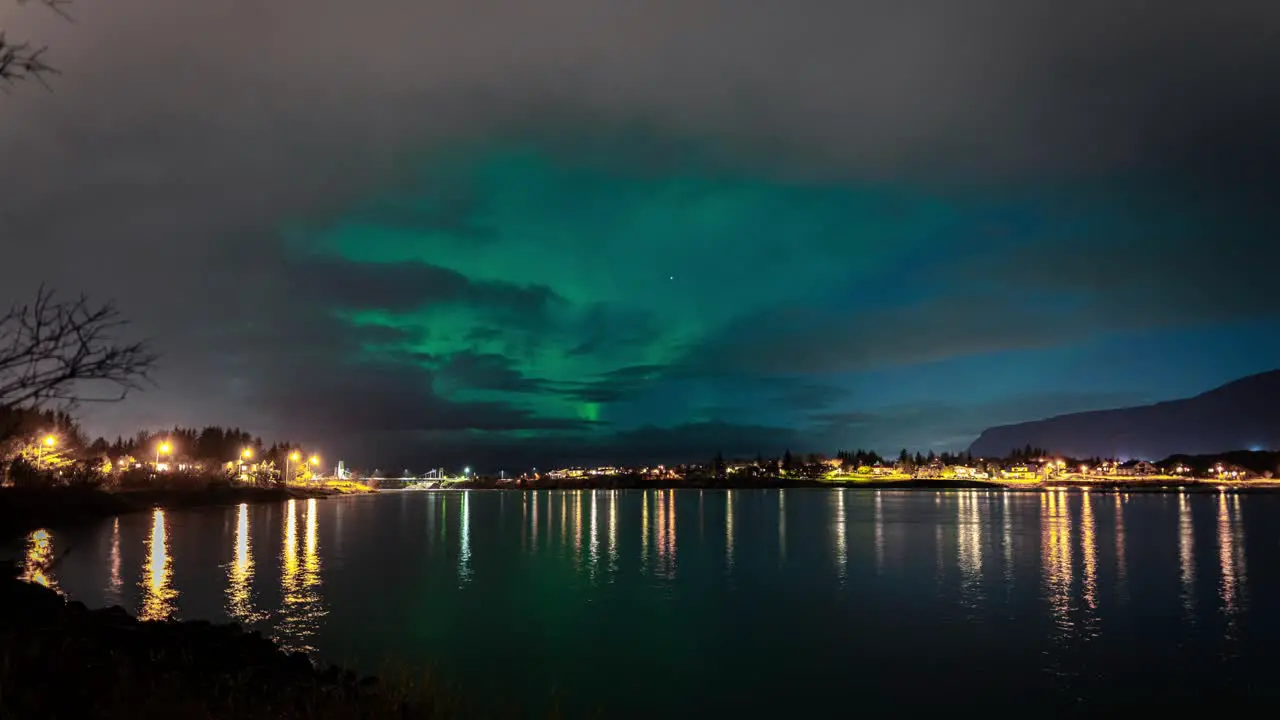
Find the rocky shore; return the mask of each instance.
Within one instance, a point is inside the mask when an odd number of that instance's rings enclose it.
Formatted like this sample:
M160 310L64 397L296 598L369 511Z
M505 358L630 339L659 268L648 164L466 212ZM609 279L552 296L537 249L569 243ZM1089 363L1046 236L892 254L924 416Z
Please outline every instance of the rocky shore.
M321 720L448 717L455 715L441 699L420 686L403 683L394 686L332 666L317 669L303 653L287 654L257 632L245 632L237 625L215 625L205 622L140 622L118 607L93 611L44 587L17 579L15 567L5 566L0 589L0 718L17 720L98 719L141 720L151 718L276 720L282 718Z

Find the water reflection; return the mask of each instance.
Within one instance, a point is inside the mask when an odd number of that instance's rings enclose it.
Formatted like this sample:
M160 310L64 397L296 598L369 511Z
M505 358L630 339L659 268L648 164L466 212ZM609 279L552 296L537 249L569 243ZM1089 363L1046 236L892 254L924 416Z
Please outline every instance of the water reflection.
M961 491L957 508L957 556L961 574L960 592L965 604L975 608L982 600L981 582L983 561L982 553L981 521L977 491Z
M1004 563L1004 577L1006 593L1012 592L1013 572L1013 556L1011 527L1012 521L1009 505L1009 492L1003 492L1001 513L1002 519L1002 552Z
M660 571L664 569L667 555L666 540L666 495L665 491L660 490L655 492L655 502L656 514L655 519L656 543L656 565Z
M1231 624L1228 629L1234 630L1234 619L1241 608L1242 587L1245 579L1243 524L1239 515L1238 497L1235 501L1235 513L1231 513L1231 507L1226 492L1220 492L1218 499L1218 534L1221 581L1220 595L1222 602L1223 611Z
M1114 533L1116 557L1118 593L1122 599L1127 599L1127 568L1124 511L1124 496L1119 495L1115 496L1115 522Z
M298 556L297 500L288 500L281 558L281 578L282 600L281 616L278 626L278 639L282 647L288 651L316 652L311 640L319 628L320 621L327 613L319 593L321 581L321 564L318 542L318 518L315 498L307 500L302 562Z
M40 529L30 533L27 539L24 567L21 579L57 590L57 584L52 575L53 552L52 537L46 529Z
M1082 493L1081 532L1081 538L1083 561L1082 595L1085 607L1092 618L1092 612L1096 611L1098 602L1096 527L1092 506L1091 493L1086 490Z
M786 540L786 514L785 489L778 490L778 530L779 556L780 562L785 563L787 551Z
M732 570L734 559L734 518L733 513L734 505L733 490L726 490L726 567Z
M834 506L835 520L833 526L836 568L838 579L843 586L847 578L848 562L847 536L846 493L842 490L834 490Z
M107 595L108 601L111 605L120 605L122 601L122 592L123 584L121 572L120 537L119 517L113 521L110 555L110 570L109 583Z
M538 491L534 490L526 496L526 504L531 496L532 502L531 529L530 528L531 545L535 548L537 547L538 515Z
M617 540L618 494L618 490L610 490L610 498L608 539L609 547L609 570L612 573L617 571L618 552Z
M582 490L577 490L574 494L574 554L575 562L579 562L581 558L583 521L582 514Z
M1054 624L1061 634L1071 631L1070 613L1072 578L1072 557L1070 517L1066 497L1062 492L1049 491L1041 494L1042 550L1042 561L1045 577L1045 592Z
M597 569L599 552L598 529L598 490L592 490L591 495L590 516L589 539L589 568L593 577Z
M471 562L470 535L470 503L471 491L463 491L461 499L460 546L458 564L458 574L460 585L466 585L472 578Z
M882 505L882 491L876 489L874 500L874 536L876 573L880 574L883 570L885 550L884 543L884 525ZM843 524L843 510L844 500L842 492L841 499L842 526ZM847 552L846 556L845 564L847 564Z
M669 567L669 573L674 576L676 564L677 542L677 508L675 490L668 490L668 512L667 531L668 535L667 540L667 555Z
M649 492L645 490L642 494L641 543L641 555L640 559L642 568L647 568L650 530L649 519Z
M254 571L250 533L248 504L239 504L236 530L234 538L234 559L227 565L228 581L228 588L226 592L228 616L240 622L248 624L261 619L261 615L253 606L252 584Z
M1183 606L1189 618L1193 612L1195 603L1194 593L1195 575L1194 552L1194 529L1190 503L1185 492L1179 492L1179 553Z
M171 587L172 569L172 560L169 554L165 514L163 510L157 509L153 511L153 523L147 543L147 559L144 565L143 597L141 609L138 616L142 620L165 620L173 616L175 610L174 603L178 593Z

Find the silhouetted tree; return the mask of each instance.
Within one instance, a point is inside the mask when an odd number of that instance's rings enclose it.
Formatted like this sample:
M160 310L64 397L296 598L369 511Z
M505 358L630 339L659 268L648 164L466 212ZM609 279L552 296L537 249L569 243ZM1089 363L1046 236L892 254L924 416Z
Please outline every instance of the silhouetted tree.
M788 448L784 453L782 460L781 467L782 471L791 472L794 468L794 460Z
M52 403L66 407L87 401L118 401L147 380L157 356L142 342L122 342L115 336L126 324L112 303L93 305L83 296L73 300L61 300L48 288L40 287L32 304L16 304L0 317L0 407L13 411L39 410ZM113 389L109 394L90 394L103 384ZM0 427L0 439L12 432L12 428Z

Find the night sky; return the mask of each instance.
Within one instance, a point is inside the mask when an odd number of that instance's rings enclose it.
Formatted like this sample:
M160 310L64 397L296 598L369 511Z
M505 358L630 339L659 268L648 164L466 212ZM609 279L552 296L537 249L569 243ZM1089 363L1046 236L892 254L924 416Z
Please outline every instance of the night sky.
M670 460L847 448L960 450L989 425L1192 395L1242 375L1280 367L1280 5L1273 1L966 1L492 0L82 0L69 23L43 8L0 3L0 28L42 44L63 75L0 95L0 220L5 304L31 296L38 282L115 301L164 355L154 388L121 404L83 408L90 432L130 434L140 426L227 424L320 447L330 459L386 467L464 464L496 471L552 462Z

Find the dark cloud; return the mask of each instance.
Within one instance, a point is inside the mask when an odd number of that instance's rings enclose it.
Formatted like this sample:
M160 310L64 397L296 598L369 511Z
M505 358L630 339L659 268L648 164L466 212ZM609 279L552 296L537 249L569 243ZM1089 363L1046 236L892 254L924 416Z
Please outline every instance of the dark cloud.
M465 388L499 391L514 393L536 393L547 389L547 382L527 377L517 369L511 359L501 354L469 352L451 353L435 365L434 371L437 379Z
M553 305L564 301L553 290L544 286L525 286L499 281L477 281L452 270L421 262L375 263L316 258L294 264L288 271L300 289L307 289L317 300L341 308L372 308L394 313L406 313L432 305L449 303L492 309L502 316L521 315L526 320L538 317Z

